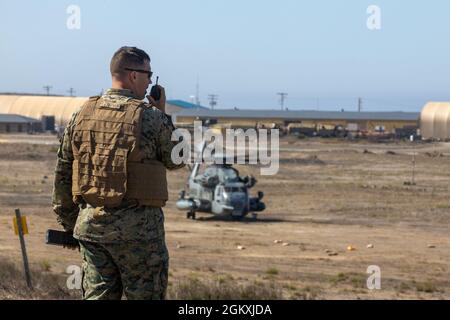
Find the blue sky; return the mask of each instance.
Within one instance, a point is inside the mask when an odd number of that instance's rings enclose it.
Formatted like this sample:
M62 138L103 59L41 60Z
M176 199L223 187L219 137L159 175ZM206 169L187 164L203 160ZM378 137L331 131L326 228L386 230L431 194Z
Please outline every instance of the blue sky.
M450 2L443 0L426 1L384 0L322 0L310 1L288 0L272 1L258 0L226 0L102 1L0 0L0 92L27 92L44 93L43 86L47 84L53 86L52 93L63 94L72 86L80 96L94 95L110 86L109 62L114 51L123 45L134 45L146 50L152 58L152 69L160 78L160 83L165 86L169 98L188 100L195 92L197 76L200 81L200 101L207 106L207 94L219 94L219 108L280 108L276 92L288 92L286 105L289 109L356 110L358 96L363 98L363 111L387 110L419 111L427 100L450 100L450 23ZM368 5L378 5L381 10L381 30L371 31L365 26L369 16L366 11ZM81 8L81 30L69 30L65 24L70 15L65 11L71 3Z

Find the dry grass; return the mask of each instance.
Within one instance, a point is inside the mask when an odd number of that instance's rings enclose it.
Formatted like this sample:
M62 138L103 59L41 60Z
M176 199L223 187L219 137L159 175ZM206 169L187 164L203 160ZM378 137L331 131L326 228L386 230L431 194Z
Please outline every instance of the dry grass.
M181 280L177 280L169 283L168 299L205 300L226 300L230 299L245 300L263 300L282 299L282 292L280 287L273 282L260 282L256 281L239 285L232 277L226 276L218 276L214 279L204 280L191 275ZM48 262L43 261L37 269L31 268L31 275L33 290L29 289L26 284L23 271L19 265L10 261L0 261L0 299L19 300L24 299L33 300L80 299L81 295L78 290L69 290L65 287L67 275L57 275L49 272L50 266Z
M48 273L37 269L31 268L31 278L33 287L33 291L29 289L26 284L23 270L16 264L10 261L0 261L0 299L42 299L46 300L61 299L76 299L80 296L78 291L69 291L65 286L66 277Z
M197 278L198 277L190 276L182 280L175 281L173 284L169 284L168 299L185 300L266 300L283 299L281 288L274 282L263 282L255 281L250 283L240 284L232 278L228 277L218 277L206 280Z

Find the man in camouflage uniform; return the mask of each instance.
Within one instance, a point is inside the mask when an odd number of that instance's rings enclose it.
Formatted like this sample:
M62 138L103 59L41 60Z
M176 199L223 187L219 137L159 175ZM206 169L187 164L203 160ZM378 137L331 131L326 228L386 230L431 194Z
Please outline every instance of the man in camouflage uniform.
M79 240L83 263L83 279L82 283L83 299L121 299L123 293L130 299L164 299L168 282L168 265L169 257L165 242L164 215L161 207L165 205L166 196L155 202L141 201L130 196L131 188L130 184L131 164L128 164L127 192L116 205L105 205L110 191L115 188L106 187L112 178L107 174L118 160L117 151L103 157L104 162L97 162L101 154L87 154L97 151L101 143L95 140L108 134L107 129L103 135L98 135L98 125L103 126L118 125L117 133L108 135L114 140L128 128L123 123L111 121L101 124L102 120L90 121L89 115L81 116L88 107L86 103L78 112L73 115L63 135L57 157L53 196L53 207L59 221L67 232L71 232ZM165 168L172 170L184 166L174 164L171 159L171 152L176 143L170 140L174 127L169 116L165 114L165 95L164 88L160 87L162 97L157 101L147 95L150 105L142 102L151 81L150 57L143 51L133 47L122 47L116 52L111 61L112 87L102 96L89 99L95 113L100 109L112 114L113 119L122 113L133 107L140 112L139 137L129 136L139 142L138 153L142 155L140 162L155 161L162 164L163 176L154 180L157 195L159 186L167 195L167 185L156 183L160 179L165 180ZM88 146L90 151L83 151L83 145L77 144L87 131ZM145 190L150 184L146 183L134 191L145 199ZM145 175L148 180L152 180L152 170L145 170L134 175ZM107 148L114 149L121 143L115 140ZM103 171L92 177L98 163ZM92 156L90 163L83 163L85 156ZM83 189L83 183L91 183L88 189ZM102 198L94 199L98 194L108 195ZM94 195L82 190L95 190ZM114 173L127 175L126 170ZM88 166L84 172L82 165Z

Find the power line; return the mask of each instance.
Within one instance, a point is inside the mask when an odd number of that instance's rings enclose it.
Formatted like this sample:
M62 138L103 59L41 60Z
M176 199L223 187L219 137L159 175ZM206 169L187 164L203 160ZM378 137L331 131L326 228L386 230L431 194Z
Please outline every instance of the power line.
M47 96L50 95L50 89L52 89L52 86L46 85L47 86L43 86L43 90L44 88L46 90L46 94Z
M212 110L214 110L214 107L218 104L217 101L219 96L215 94L210 94L209 96L208 94L209 105L210 105Z
M280 102L281 110L284 110L284 102L288 94L289 93L285 93L281 92L282 93L278 93L276 94L280 96Z
M197 76L196 89L196 101L195 101L197 106L200 106L201 102L200 101L200 93L199 93L200 91L199 76Z
M70 96L73 97L75 92L77 92L72 88L71 88L66 92L69 92Z

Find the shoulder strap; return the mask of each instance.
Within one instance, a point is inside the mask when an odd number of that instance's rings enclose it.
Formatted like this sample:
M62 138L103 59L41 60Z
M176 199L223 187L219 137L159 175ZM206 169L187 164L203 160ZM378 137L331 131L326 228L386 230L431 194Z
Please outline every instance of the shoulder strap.
M96 101L102 97L100 96L91 96L90 98L89 96L89 101Z

